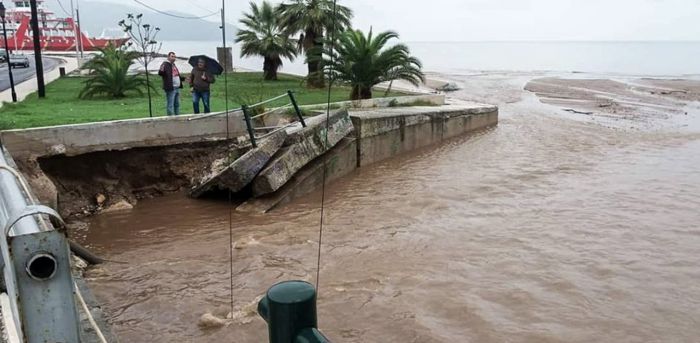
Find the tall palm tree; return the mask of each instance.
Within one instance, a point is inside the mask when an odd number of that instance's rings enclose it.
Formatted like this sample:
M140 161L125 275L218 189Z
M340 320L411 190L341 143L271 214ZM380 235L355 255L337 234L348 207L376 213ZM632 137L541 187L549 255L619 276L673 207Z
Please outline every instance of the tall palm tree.
M351 8L340 5L334 6L333 0L290 0L279 5L276 10L280 18L281 23L289 35L300 33L299 44L300 50L306 53L306 62L308 66L308 74L307 78L308 86L314 88L324 88L324 83L322 59L324 37L332 31L341 32L351 27L350 21L353 15Z
M372 98L372 88L378 84L398 80L405 80L417 86L424 80L424 75L421 70L423 64L416 58L411 56L408 46L401 44L396 44L386 48L387 43L392 39L398 39L398 34L391 31L383 32L374 37L371 29L367 36L360 30L350 30L341 35L335 44L333 51L327 51L326 67L332 75L333 80L337 80L348 84L352 87L351 96L352 100L368 99Z
M265 80L277 80L277 73L279 69L283 64L282 58L293 60L297 53L295 40L289 39L286 33L279 24L278 20L273 7L268 1L264 1L260 7L255 2L250 2L250 13L245 13L240 22L245 28L238 31L236 39L237 43L242 42L241 57L252 56L261 56L265 59L263 67Z
M83 68L91 70L91 74L84 83L84 87L78 96L81 98L91 98L98 95L106 95L113 98L121 98L125 97L127 91L133 91L139 95L143 95L143 89L150 87L142 75L129 73L129 68L140 55L135 51L128 51L114 46L111 44L100 50L101 54L90 60Z

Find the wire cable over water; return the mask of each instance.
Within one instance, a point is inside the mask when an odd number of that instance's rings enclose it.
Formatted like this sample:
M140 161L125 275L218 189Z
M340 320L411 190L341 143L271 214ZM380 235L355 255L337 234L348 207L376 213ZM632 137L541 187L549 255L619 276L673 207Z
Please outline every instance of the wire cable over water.
M233 313L234 309L233 281L234 277L233 256L233 226L232 222L233 218L233 205L232 192L230 189L228 192L229 210L228 217L229 227L229 254L230 276L230 303L231 313ZM224 66L224 87L225 107L226 121L225 119L226 129L226 137L228 143L231 139L229 120L230 116L228 97L228 77L226 68L228 65L228 57L226 53L223 54ZM222 0L221 15L222 45L225 52L227 48L226 39L225 0Z
M183 16L166 12L158 9L143 2L139 0L134 0L134 1L142 6L147 8L160 14L176 18L183 19L202 19L206 18L211 17L219 13L219 11L218 10L206 15L198 16Z
M327 176L327 165L324 159L323 166L322 189L319 231L318 243L317 266L316 285L317 297L319 293L322 247L325 209L326 182ZM328 90L327 101L326 126L324 142L324 148L328 147L328 134L330 127L330 113L331 95L333 83L332 73L329 70L328 75ZM333 22L332 29L330 34L331 38L331 52L335 49L335 35L337 28L337 0L333 0ZM332 65L333 62L334 55L332 52L330 55Z

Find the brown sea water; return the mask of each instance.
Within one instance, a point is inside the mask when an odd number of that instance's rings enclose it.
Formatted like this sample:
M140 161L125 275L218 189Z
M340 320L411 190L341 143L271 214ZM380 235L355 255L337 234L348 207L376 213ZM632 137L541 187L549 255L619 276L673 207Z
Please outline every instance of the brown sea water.
M601 122L565 117L521 89L531 75L492 75L481 78L453 75L453 79L466 83L468 89L454 96L467 99L477 97L501 105L501 121L497 127L363 168L328 187L319 299L319 325L336 342L695 342L700 333L700 133L682 125L659 125L660 129L638 129L633 122ZM266 324L253 313L255 301L271 284L288 279L315 281L320 196L319 192L267 215L253 216L234 213L229 223L230 206L224 201L195 201L180 195L144 201L132 211L93 217L89 230L72 234L112 261L87 273L90 284L122 342L264 342L267 338ZM212 311L225 313L230 301L229 224L233 230L233 291L236 313L229 326L204 331L196 325L201 314Z

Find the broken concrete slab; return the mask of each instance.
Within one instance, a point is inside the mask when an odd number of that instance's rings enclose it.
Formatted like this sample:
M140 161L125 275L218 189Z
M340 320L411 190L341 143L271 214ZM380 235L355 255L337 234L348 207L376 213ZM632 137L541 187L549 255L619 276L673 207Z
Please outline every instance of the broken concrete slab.
M336 146L322 156L309 163L293 176L282 188L275 192L258 198L254 198L250 199L236 208L236 212L258 214L265 213L278 207L289 203L295 199L313 192L321 186L323 182L324 172L324 166L326 172L325 179L327 184L351 173L357 169L357 147L355 138L347 137L341 140Z
M329 150L354 130L353 125L347 110L342 109L330 114L327 121L326 114L310 118L307 122L307 127L290 134L285 143L285 147L277 153L270 162L253 181L253 196L257 197L277 191L285 184L300 170L306 165Z
M214 189L225 189L234 192L238 192L252 182L255 177L282 146L287 138L287 133L283 129L259 141L257 148L253 148L239 158L231 163L227 157L214 161L211 166L211 172L204 176L190 191L190 196L195 198L200 197L206 193Z

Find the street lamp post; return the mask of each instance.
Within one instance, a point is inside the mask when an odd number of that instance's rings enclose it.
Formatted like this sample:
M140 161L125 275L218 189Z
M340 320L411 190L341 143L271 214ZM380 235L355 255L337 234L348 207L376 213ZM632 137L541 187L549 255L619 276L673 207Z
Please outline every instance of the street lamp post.
M6 53L6 57L8 65L9 78L10 82L12 99L13 102L17 102L17 97L15 89L14 80L12 72L12 69L10 57L10 51L8 48L8 42L7 38L5 16L6 18L6 9L1 1L0 3L0 17L2 20L2 27L3 31L4 43Z

